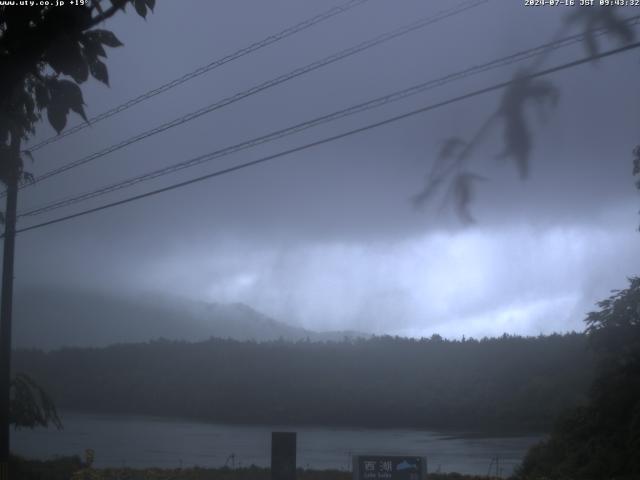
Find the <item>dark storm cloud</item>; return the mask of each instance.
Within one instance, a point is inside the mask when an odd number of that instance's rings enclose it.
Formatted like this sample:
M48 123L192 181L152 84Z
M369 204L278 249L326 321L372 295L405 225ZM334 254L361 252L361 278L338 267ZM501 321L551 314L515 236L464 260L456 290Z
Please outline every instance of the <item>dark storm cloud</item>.
M534 135L530 177L522 183L513 164L495 161L502 147L500 129L493 130L475 152L473 169L486 177L471 208L480 224L468 231L439 200L416 212L410 204L444 139L452 135L470 138L499 103L499 94L490 94L231 175L19 236L17 284L54 282L103 288L152 289L212 300L243 301L285 320L316 328L354 328L422 334L437 330L449 335L546 331L579 328L583 312L612 288L624 286L624 277L638 271L638 245L635 233L637 196L630 176L631 150L639 141L640 93L635 85L639 53L632 52L550 77L561 93L559 105L541 117L533 108L528 113ZM262 93L23 191L20 208L30 207L167 165L477 64L549 41L561 22L560 10L524 8L519 2L494 1L467 13L451 18ZM126 46L109 52L111 89L95 84L85 89L86 108L92 115L327 8L329 3L280 2L162 2L145 23L132 14L120 16L110 24ZM39 174L210 103L451 5L447 2L373 1L283 42L246 57L38 152L32 171ZM144 184L106 199L117 199L295 146L509 78L516 65L471 78L250 151ZM581 45L551 54L547 67L585 55ZM52 133L43 125L42 138Z

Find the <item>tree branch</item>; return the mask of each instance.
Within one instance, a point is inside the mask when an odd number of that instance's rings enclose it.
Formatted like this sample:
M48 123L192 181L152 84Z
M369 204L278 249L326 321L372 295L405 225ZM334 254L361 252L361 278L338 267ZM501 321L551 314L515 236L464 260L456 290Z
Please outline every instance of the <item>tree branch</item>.
M111 7L101 13L92 19L87 26L85 30L92 28L106 20L110 18L121 9L124 9L125 5L130 1L128 0L114 0Z

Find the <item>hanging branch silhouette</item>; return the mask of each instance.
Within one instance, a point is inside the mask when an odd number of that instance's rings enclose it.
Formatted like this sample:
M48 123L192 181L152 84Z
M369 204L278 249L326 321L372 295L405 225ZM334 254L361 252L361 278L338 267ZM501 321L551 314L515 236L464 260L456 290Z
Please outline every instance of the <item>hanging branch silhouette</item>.
M595 8L581 8L567 15L565 19L565 25L569 25L577 24L582 26L586 35L585 42L585 47L590 56L595 57L600 51L597 33L601 28L605 29L622 44L631 43L634 39L635 35L630 25L624 21L624 19L617 15L614 8L603 6Z
M57 429L62 429L62 423L60 419L54 403L50 396L32 378L25 374L17 374L11 381L10 423L17 429L22 428L48 427L51 422Z
M532 133L526 117L526 106L531 102L542 109L548 102L554 107L558 104L559 92L549 81L532 79L528 78L529 72L524 70L515 74L514 78L515 82L506 89L502 97L500 107L496 115L502 123L503 129L504 151L498 155L498 159L511 159L515 164L521 179L528 178L529 166L532 147Z
M423 190L410 198L415 208L423 207L433 200L438 193L442 193L444 204L451 204L464 225L476 222L470 210L478 182L488 180L464 167L468 164L476 148L495 124L502 128L503 150L497 155L498 159L511 160L515 166L521 180L526 180L529 174L533 144L533 129L526 113L530 104L537 108L543 121L547 109L557 107L560 97L559 91L551 82L529 77L546 61L551 49L537 58L530 67L517 71L512 78L512 83L503 91L497 110L482 124L470 142L456 135L445 140L427 175ZM621 46L635 41L635 33L628 18L623 18L611 7L578 8L566 16L563 25L555 37L559 38L566 28L576 26L580 27L584 36L584 45L588 56L593 57L599 54L603 33L614 38ZM637 160L633 170L640 168Z

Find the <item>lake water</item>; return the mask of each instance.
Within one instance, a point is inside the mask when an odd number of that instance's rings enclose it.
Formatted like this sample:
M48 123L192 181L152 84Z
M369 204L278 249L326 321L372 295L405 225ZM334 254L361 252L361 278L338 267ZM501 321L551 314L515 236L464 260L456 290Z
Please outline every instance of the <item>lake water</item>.
M270 443L272 431L297 431L298 468L351 470L351 454L390 454L427 456L428 471L456 472L472 474L487 474L492 458L499 457L503 475L507 476L522 459L527 449L539 440L540 436L490 437L455 435L432 431L396 429L383 429L262 426L234 426L164 418L67 413L63 415L64 430L43 429L12 431L12 449L15 453L32 458L49 458L59 455L83 455L85 448L95 449L95 466L100 467L172 467L187 466L218 467L226 464L245 467L253 464L267 467L270 463Z

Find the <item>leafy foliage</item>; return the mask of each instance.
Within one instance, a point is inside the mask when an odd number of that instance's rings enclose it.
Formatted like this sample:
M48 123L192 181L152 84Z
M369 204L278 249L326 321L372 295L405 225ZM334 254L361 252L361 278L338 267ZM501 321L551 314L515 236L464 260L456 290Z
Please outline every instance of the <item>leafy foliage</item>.
M423 205L432 198L447 176L446 170L451 167L448 166L454 159L459 158L468 147L468 143L458 137L451 137L444 142L437 157L433 168L427 178L425 186L421 192L413 196L412 200L415 206L418 207Z
M94 27L124 8L130 0L110 0L109 8L103 9L99 0L91 0L69 8L58 8L51 2L39 2L34 5L0 5L0 123L0 181L8 185L34 181L33 176L24 170L23 154L34 160L30 152L22 152L20 143L34 133L36 124L46 109L48 121L58 133L65 129L69 112L74 112L87 121L80 85L88 80L90 74L99 81L108 84L107 66L98 58L107 56L104 46L115 47L122 45L113 33L105 30L94 30ZM53 402L44 390L27 375L19 374L10 382L11 397L9 413L10 421L16 428L55 425L58 429L62 426ZM145 4L152 9L155 2L148 0ZM4 222L3 213L0 220Z
M146 18L147 10L153 10L155 6L155 0L134 0L133 3L136 11L141 17Z
M412 199L415 205L422 205L432 198L443 184L450 183L446 200L451 199L458 216L464 223L473 223L475 218L469 213L477 181L487 181L485 177L461 169L470 158L470 153L488 131L490 126L497 122L503 127L504 148L497 158L513 160L522 179L528 176L532 144L532 135L525 109L532 103L542 112L547 105L556 107L559 97L558 91L550 82L532 78L529 71L523 70L514 75L512 81L502 94L500 105L494 114L485 122L471 141L466 141L458 137L452 137L445 142L428 176L424 189Z
M49 81L47 111L49 121L56 131L61 132L66 125L68 115L70 110L80 115L87 122L87 118L83 106L84 104L80 88L76 83L66 80L59 80L53 79Z
M44 390L30 377L24 374L19 374L12 380L11 385L10 422L16 428L33 428L38 426L47 427L51 423L60 430L62 425L55 406L52 400Z
M597 353L599 372L590 390L589 401L585 406L569 411L559 420L549 440L538 445L529 452L519 472L519 479L547 478L552 479L584 479L588 480L635 479L640 477L640 367L640 277L633 277L627 290L615 291L611 297L599 303L600 310L589 314L586 319L589 342Z
M587 325L587 331L592 345L602 360L607 362L606 368L614 368L620 365L632 364L636 362L640 365L640 277L635 277L630 280L630 285L627 289L614 291L611 297L598 303L599 311L589 313L585 321Z
M591 8L582 8L576 9L564 19L568 25L577 24L582 26L586 35L585 42L585 48L590 56L595 57L600 51L597 41L598 36L597 34L599 29L606 29L622 44L631 42L635 39L635 34L630 25L618 16L616 9L609 6L594 6Z
M498 116L502 120L504 127L504 151L500 154L500 158L511 158L515 163L521 178L526 178L529 170L529 162L532 145L531 135L525 114L525 108L529 102L533 101L540 108L544 107L547 102L555 106L558 100L558 93L556 89L550 82L541 80L531 79L528 71L521 71L515 75L513 83L504 91L498 112Z
M123 45L112 32L94 28L133 2L137 12L144 17L155 7L155 0L108 0L109 8L104 8L99 0L92 0L72 8L59 8L47 5L36 5L26 8L19 6L0 6L0 69L3 73L0 79L0 181L6 183L17 178L27 182L31 179L23 175L23 164L16 144L34 134L36 125L46 109L48 121L59 134L65 127L71 111L87 121L80 85L92 77L105 84L109 84L108 70L102 59L106 58L105 47L114 48Z
M466 223L474 223L475 221L470 212L470 205L473 199L475 188L475 184L479 181L486 181L486 178L469 172L464 172L456 175L454 178L451 191L454 198L454 203L459 217Z
M33 175L24 171L22 161L16 160L15 155L10 146L0 145L0 179L5 178L13 178L17 175L18 182L29 183L33 181ZM4 213L0 212L0 223L4 223Z

